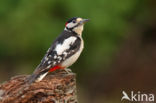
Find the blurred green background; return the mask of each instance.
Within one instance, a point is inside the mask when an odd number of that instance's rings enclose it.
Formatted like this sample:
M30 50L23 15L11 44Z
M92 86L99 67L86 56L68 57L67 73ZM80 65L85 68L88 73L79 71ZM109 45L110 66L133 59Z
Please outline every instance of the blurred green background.
M38 64L53 41L62 31L64 29L65 23L70 17L77 17L88 18L91 20L85 26L83 36L85 43L85 48L79 60L71 67L73 72L77 73L77 79L78 95L80 103L121 103L122 90L129 91L140 91L144 93L156 93L156 22L156 0L98 0L94 1L88 0L81 0L77 1L73 0L1 0L0 3L0 79L1 83L7 80L14 75L31 74Z

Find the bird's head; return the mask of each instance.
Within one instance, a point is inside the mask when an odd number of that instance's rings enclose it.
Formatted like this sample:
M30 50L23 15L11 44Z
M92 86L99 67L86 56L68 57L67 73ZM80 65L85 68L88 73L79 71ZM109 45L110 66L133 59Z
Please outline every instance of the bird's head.
M82 33L84 24L89 20L87 19L83 19L79 17L74 17L70 19L66 22L65 26L65 30L70 31L72 31L76 33L81 35Z

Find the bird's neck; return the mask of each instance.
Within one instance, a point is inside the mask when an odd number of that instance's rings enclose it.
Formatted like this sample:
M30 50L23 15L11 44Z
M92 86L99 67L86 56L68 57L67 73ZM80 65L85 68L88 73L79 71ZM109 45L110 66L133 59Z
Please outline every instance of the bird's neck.
M83 25L73 28L73 31L78 34L81 35L82 35L83 29Z
M82 35L83 29L83 25L70 29L65 27L64 30L69 32L73 32L79 35Z

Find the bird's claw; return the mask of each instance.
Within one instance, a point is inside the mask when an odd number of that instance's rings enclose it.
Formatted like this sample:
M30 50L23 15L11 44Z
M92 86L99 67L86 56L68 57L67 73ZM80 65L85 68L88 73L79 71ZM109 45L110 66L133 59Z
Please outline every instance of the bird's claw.
M65 68L64 71L68 74L72 73L71 69L67 68Z

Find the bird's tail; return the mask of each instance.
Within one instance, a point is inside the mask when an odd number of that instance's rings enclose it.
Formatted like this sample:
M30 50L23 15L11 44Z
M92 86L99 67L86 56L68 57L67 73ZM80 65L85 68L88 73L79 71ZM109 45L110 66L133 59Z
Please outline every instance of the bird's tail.
M45 73L41 72L43 73L34 73L27 78L26 82L29 84L33 83L34 82L38 82L42 80L48 73L49 72L43 72Z

